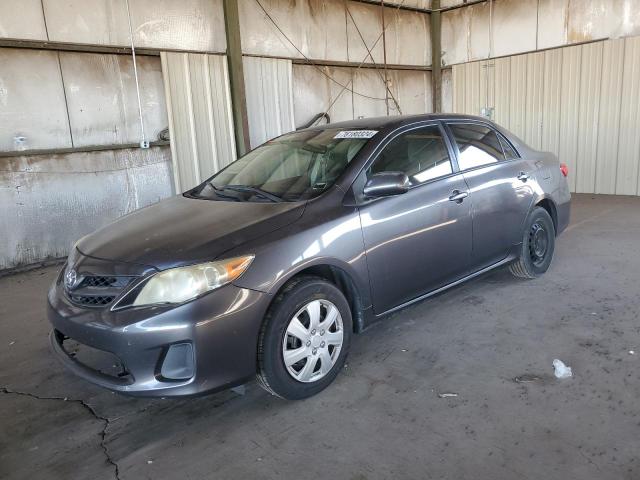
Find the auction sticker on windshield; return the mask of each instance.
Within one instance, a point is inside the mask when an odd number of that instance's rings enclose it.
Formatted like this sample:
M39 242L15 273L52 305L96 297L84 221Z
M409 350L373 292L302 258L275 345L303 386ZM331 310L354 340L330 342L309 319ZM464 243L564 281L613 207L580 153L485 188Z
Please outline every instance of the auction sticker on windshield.
M342 131L338 133L334 136L334 139L368 139L373 137L378 131L372 130L350 130L348 131Z

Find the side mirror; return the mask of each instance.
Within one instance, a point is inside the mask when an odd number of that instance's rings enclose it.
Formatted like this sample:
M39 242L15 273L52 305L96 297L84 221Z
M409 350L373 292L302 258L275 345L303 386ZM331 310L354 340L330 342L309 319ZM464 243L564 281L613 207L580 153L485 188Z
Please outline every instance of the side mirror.
M364 195L371 198L383 197L406 193L409 189L410 184L408 176L402 172L381 172L373 175L367 182L364 188Z

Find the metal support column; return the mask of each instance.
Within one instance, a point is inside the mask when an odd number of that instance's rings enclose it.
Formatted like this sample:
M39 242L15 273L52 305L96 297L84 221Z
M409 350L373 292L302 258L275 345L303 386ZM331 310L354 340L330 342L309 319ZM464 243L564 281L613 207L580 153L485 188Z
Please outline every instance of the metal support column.
M430 14L430 23L432 54L432 84L433 112L442 112L442 61L441 38L441 21L440 0L432 0L431 5L432 11Z
M227 56L230 84L230 89L234 122L234 129L237 152L238 156L244 155L249 149L249 136L248 119L246 99L244 77L240 30L238 3L236 0L223 0L225 25L227 48Z

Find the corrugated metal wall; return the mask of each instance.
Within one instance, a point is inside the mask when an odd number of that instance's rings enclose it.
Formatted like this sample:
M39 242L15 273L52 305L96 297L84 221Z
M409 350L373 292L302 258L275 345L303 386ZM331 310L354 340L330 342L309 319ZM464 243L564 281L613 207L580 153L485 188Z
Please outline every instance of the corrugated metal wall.
M161 57L168 111L175 190L179 192L193 187L235 159L236 155L233 131L233 123L226 56L219 55L162 52Z
M453 66L453 108L455 112L480 115L483 109L493 109L493 119L513 132L535 148L555 152L570 168L570 187L574 192L631 195L640 195L640 52L640 37L630 37L625 39L610 40L540 52L457 65Z
M295 129L294 118L292 84L292 60L252 57L244 57L243 61L250 140L252 149L268 140Z

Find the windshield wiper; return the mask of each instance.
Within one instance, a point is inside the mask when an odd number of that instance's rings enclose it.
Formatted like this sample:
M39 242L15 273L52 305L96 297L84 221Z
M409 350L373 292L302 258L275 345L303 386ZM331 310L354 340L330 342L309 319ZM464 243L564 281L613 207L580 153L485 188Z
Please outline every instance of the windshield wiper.
M263 190L257 187L250 186L246 185L227 185L223 187L222 186L222 190L228 190L242 192L250 192L273 202L282 202L283 200L282 198L271 193Z

